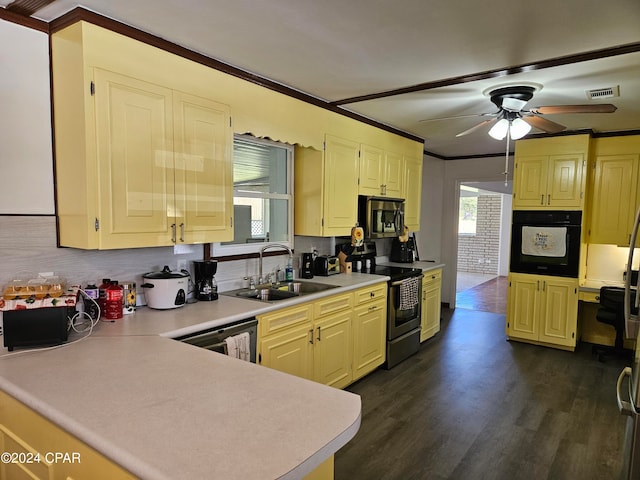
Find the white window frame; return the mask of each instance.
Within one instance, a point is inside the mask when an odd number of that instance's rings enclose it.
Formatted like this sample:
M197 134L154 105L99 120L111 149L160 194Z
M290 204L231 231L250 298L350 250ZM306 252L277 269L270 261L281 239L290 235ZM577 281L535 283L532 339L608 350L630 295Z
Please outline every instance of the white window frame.
M234 187L234 197L270 199L283 199L288 200L288 240L276 242L293 249L294 237L293 231L294 225L294 149L292 145L282 143L255 137L250 135L234 134L234 141L238 139L259 144L274 146L285 149L287 153L287 168L288 172L287 185L288 194L248 192L236 192ZM219 242L212 243L212 257L219 257L258 253L262 247L275 242L271 241L240 244L232 244L224 245Z

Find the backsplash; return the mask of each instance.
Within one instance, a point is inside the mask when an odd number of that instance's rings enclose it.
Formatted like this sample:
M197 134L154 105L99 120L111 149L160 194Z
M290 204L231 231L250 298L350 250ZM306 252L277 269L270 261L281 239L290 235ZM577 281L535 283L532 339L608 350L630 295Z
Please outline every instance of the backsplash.
M165 265L176 270L179 261L184 261L192 271L192 261L203 259L203 248L200 244L186 248L190 253L174 254L174 247L161 247L99 251L56 247L55 216L0 216L0 256L2 264L0 271L0 288L22 272L34 274L50 272L62 277L70 284L80 284L85 286L90 282L99 282L103 277L123 281L133 281L140 286L143 273L159 270ZM258 258L219 262L216 278L220 292L242 287L246 276L258 274ZM295 277L297 278L301 254L316 249L321 254L335 254L335 244L346 242L347 238L341 239L297 236L294 240L295 254L293 264ZM263 267L264 272L270 272L278 268L284 270L287 262L286 256L273 256L264 258ZM376 241L379 255L388 255L390 242Z
M588 246L587 261L587 278L596 280L622 282L623 280L623 275L627 262L629 249L626 247L618 247L614 245L603 245L591 244ZM637 248L634 254L634 263L633 268L638 270L638 263L640 260L640 253Z

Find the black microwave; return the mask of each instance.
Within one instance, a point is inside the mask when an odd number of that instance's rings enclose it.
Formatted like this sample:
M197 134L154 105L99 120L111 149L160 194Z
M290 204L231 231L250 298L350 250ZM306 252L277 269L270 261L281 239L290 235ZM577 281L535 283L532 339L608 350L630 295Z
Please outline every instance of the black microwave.
M365 238L370 239L388 238L400 236L404 233L404 199L395 198L366 196L360 195L358 201L358 220L359 224L364 230Z

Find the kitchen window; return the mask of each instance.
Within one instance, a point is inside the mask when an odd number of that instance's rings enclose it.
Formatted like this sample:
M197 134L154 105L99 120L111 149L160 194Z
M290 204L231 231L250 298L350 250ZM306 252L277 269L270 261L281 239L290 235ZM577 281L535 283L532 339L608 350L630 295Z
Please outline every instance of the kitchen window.
M225 256L259 252L260 248L269 243L278 243L293 247L293 147L282 143L257 138L247 135L236 135L234 139L233 156L234 204L234 241L213 244L213 256Z

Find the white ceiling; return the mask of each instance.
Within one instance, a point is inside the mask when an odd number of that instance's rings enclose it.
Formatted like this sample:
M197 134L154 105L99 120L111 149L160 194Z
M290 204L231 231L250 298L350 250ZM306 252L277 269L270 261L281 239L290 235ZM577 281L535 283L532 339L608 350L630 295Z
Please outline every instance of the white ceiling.
M83 0L57 0L32 15L48 22L79 5L191 49L327 101L333 101L520 65L536 64L551 59L640 42L640 0L616 0L605 2L590 0L540 0L533 2L506 0L315 0L134 0ZM484 128L459 139L454 136L485 119L480 116L437 121L432 119L459 115L489 113L498 110L482 92L502 83L534 83L543 86L526 107L560 104L613 103L619 108L614 114L588 114L554 115L547 118L567 126L569 130L591 129L600 132L640 129L640 52L532 71L344 105L348 109L425 139L425 150L447 158L504 152L504 143L488 137ZM588 101L584 90L620 85L620 98Z

